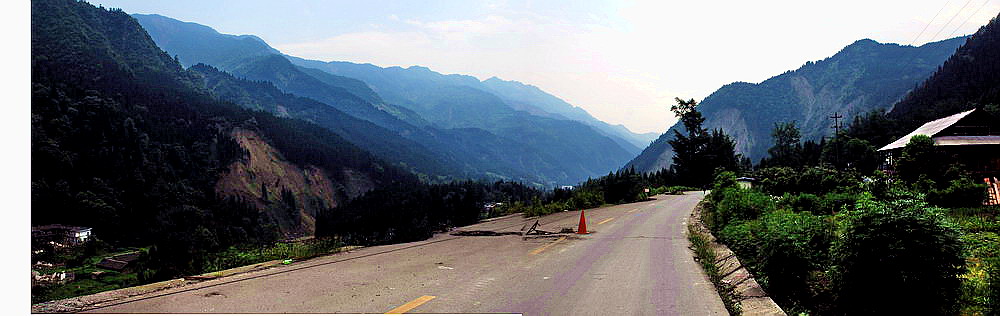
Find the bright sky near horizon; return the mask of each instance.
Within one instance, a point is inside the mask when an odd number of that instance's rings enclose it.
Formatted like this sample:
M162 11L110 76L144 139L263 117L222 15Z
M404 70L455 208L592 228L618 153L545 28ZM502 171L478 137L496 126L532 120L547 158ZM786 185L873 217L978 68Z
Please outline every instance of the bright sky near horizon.
M675 97L700 100L723 85L736 81L757 82L831 55L858 39L869 38L883 43L920 44L973 33L1000 12L1000 0L955 0L732 1L515 1L493 0L417 1L190 1L94 0L93 4L122 9L129 13L153 13L209 26L224 34L255 34L286 54L325 61L336 60L375 64L383 67L421 65L438 72L472 75L484 80L492 76L532 84L590 112L593 116L613 124L623 124L634 132L663 132L676 121L668 110Z

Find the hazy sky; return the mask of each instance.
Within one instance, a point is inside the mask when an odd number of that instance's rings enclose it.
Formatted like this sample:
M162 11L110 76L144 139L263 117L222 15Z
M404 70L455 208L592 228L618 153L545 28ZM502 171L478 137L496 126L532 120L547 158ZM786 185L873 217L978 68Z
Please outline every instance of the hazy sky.
M132 13L156 13L182 20L208 25L225 34L255 34L286 54L325 61L339 60L388 66L424 65L438 72L469 74L484 80L492 76L535 85L611 123L620 123L637 132L662 132L675 121L667 109L675 97L702 99L721 86L736 81L758 82L813 61L825 58L858 39L869 38L878 41L914 45L972 33L1000 12L1000 0L887 1L883 0L799 1L505 1L476 0L430 1L137 1L92 1Z

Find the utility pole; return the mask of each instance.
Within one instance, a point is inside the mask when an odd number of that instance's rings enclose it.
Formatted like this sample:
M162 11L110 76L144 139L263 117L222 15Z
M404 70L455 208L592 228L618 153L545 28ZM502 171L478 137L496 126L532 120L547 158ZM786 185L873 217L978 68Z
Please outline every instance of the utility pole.
M840 133L840 128L842 127L842 123L838 120L844 117L838 113L840 112L835 112L834 116L828 117L834 119L835 121L834 125L831 127L835 129L835 137L839 135Z
M838 139L840 135L840 130L843 124L838 120L844 117L838 113L840 112L835 112L835 115L828 117L834 119L834 125L831 127L835 129L835 134L833 140L835 148L834 147L835 153L834 160L835 158L834 166L839 165L839 158L840 154L839 147L839 143Z

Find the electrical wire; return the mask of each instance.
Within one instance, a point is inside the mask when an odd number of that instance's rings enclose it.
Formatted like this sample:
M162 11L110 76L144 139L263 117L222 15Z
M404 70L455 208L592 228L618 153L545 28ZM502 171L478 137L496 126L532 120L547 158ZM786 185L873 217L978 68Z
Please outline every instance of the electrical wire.
M911 41L910 46L912 46L916 41L926 30L933 22L943 10L949 4L951 0L948 0L937 12L934 16L925 26L915 38Z
M986 4L990 2L990 0L985 0L982 5L978 8L969 16L957 27L947 36L947 38L951 38L955 33L978 13L982 8L986 6Z
M946 23L936 32L934 36L932 36L930 41L928 42L933 42L937 37L940 33L942 31L965 9L972 0L968 0L957 12L953 15L951 19L949 19L947 23Z

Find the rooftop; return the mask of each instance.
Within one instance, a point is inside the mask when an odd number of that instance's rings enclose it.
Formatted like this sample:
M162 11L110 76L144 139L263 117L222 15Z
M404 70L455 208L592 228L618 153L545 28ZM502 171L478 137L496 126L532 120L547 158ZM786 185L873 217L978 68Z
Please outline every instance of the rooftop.
M879 151L882 151L905 147L912 137L919 135L926 135L931 137L961 120L971 113L975 111L974 109L925 123L915 130L903 137L879 149Z

